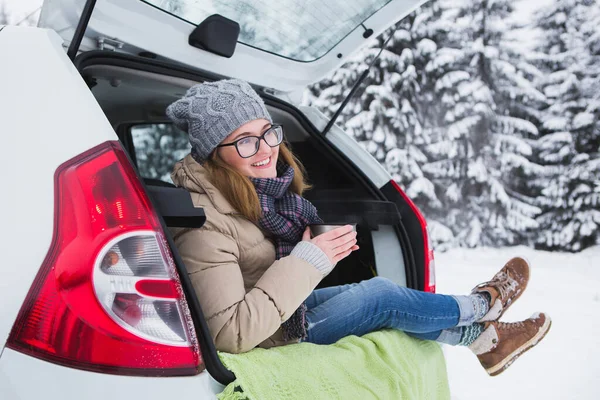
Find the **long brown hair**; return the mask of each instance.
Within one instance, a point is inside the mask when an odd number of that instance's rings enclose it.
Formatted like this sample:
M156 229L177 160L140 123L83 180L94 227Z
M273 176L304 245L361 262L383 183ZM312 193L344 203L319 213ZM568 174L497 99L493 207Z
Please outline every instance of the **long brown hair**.
M250 179L234 169L219 157L217 150L215 150L206 161L204 165L208 173L208 177L213 185L220 191L228 202L240 213L253 222L257 222L262 214L261 208L255 188ZM294 177L289 189L294 193L302 196L305 191L310 189L310 185L305 181L305 170L302 164L294 155L284 142L279 145L279 158L294 169Z

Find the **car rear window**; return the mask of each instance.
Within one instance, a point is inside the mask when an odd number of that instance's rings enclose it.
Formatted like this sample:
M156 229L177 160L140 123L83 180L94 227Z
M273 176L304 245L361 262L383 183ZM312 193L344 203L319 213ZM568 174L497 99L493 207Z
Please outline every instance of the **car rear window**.
M168 183L172 183L170 175L176 162L185 157L191 150L187 134L171 124L142 124L131 127L131 133L134 149L136 162L140 176L145 179L158 180Z
M217 0L210 1L194 0L141 0L144 2L196 25L211 15L218 14L240 23L240 33L239 42L274 54L295 60L307 62L316 60L326 54L350 33L372 15L392 0L383 0L262 0L229 1Z

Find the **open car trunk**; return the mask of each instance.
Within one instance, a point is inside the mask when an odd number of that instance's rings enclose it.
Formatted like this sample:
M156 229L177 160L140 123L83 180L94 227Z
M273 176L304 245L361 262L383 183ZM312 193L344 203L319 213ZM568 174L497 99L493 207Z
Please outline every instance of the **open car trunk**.
M200 227L203 221L203 214L194 208L186 191L173 186L168 177L175 162L187 153L187 136L170 124L164 113L166 106L178 98L194 83L216 78L175 64L116 53L99 51L85 53L76 59L76 65L101 106L135 165L167 227ZM266 96L265 101L275 121L286 126L286 139L307 170L308 178L313 187L306 195L316 206L326 223L356 223L360 250L343 260L318 287L357 282L378 275L386 276L401 285L418 289L416 265L412 248L396 203L387 199L381 191L350 161L334 146L320 135L318 131L298 109L275 98ZM211 375L222 384L230 383L234 377L220 362L192 286L171 237L169 241L177 264L196 327L206 368ZM151 157L162 156L159 161Z
M59 33L67 46L74 46L74 52L101 49L114 49L131 54L149 54L159 59L172 61L224 77L240 78L283 97L292 93L298 94L308 85L319 80L340 66L349 56L393 24L420 6L425 0L352 0L308 1L282 0L272 3L262 0L213 1L179 0L45 0L40 19L40 26L52 29ZM215 14L228 18L226 25L234 25L233 30L221 29L215 35L213 26ZM87 7L92 18L84 24L80 43L76 38L81 20ZM233 45L229 52L221 52L226 37L232 37ZM195 30L207 21L206 30Z

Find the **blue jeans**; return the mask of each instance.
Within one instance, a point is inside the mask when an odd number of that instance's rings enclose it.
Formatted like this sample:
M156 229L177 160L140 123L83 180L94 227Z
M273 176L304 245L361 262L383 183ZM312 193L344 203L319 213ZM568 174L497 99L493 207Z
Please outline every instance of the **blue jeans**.
M469 296L455 296L427 293L402 287L385 278L377 277L357 283L314 290L306 301L307 309L306 317L308 323L307 336L305 341L318 344L331 344L348 335L361 335L384 328L392 328L401 330L412 336L422 339L434 340L453 345L460 343L462 330L460 327L469 325L475 322L475 312Z

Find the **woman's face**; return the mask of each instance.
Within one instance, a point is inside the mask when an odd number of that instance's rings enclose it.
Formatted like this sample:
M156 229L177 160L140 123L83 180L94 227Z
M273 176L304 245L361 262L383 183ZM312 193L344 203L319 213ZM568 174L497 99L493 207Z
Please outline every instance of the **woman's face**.
M249 158L242 158L238 153L235 146L218 147L217 151L221 159L243 175L256 178L273 178L277 177L276 166L280 146L270 147L264 140L260 140L258 152ZM260 136L272 125L267 119L257 119L244 124L230 134L221 144L228 144L246 136Z

